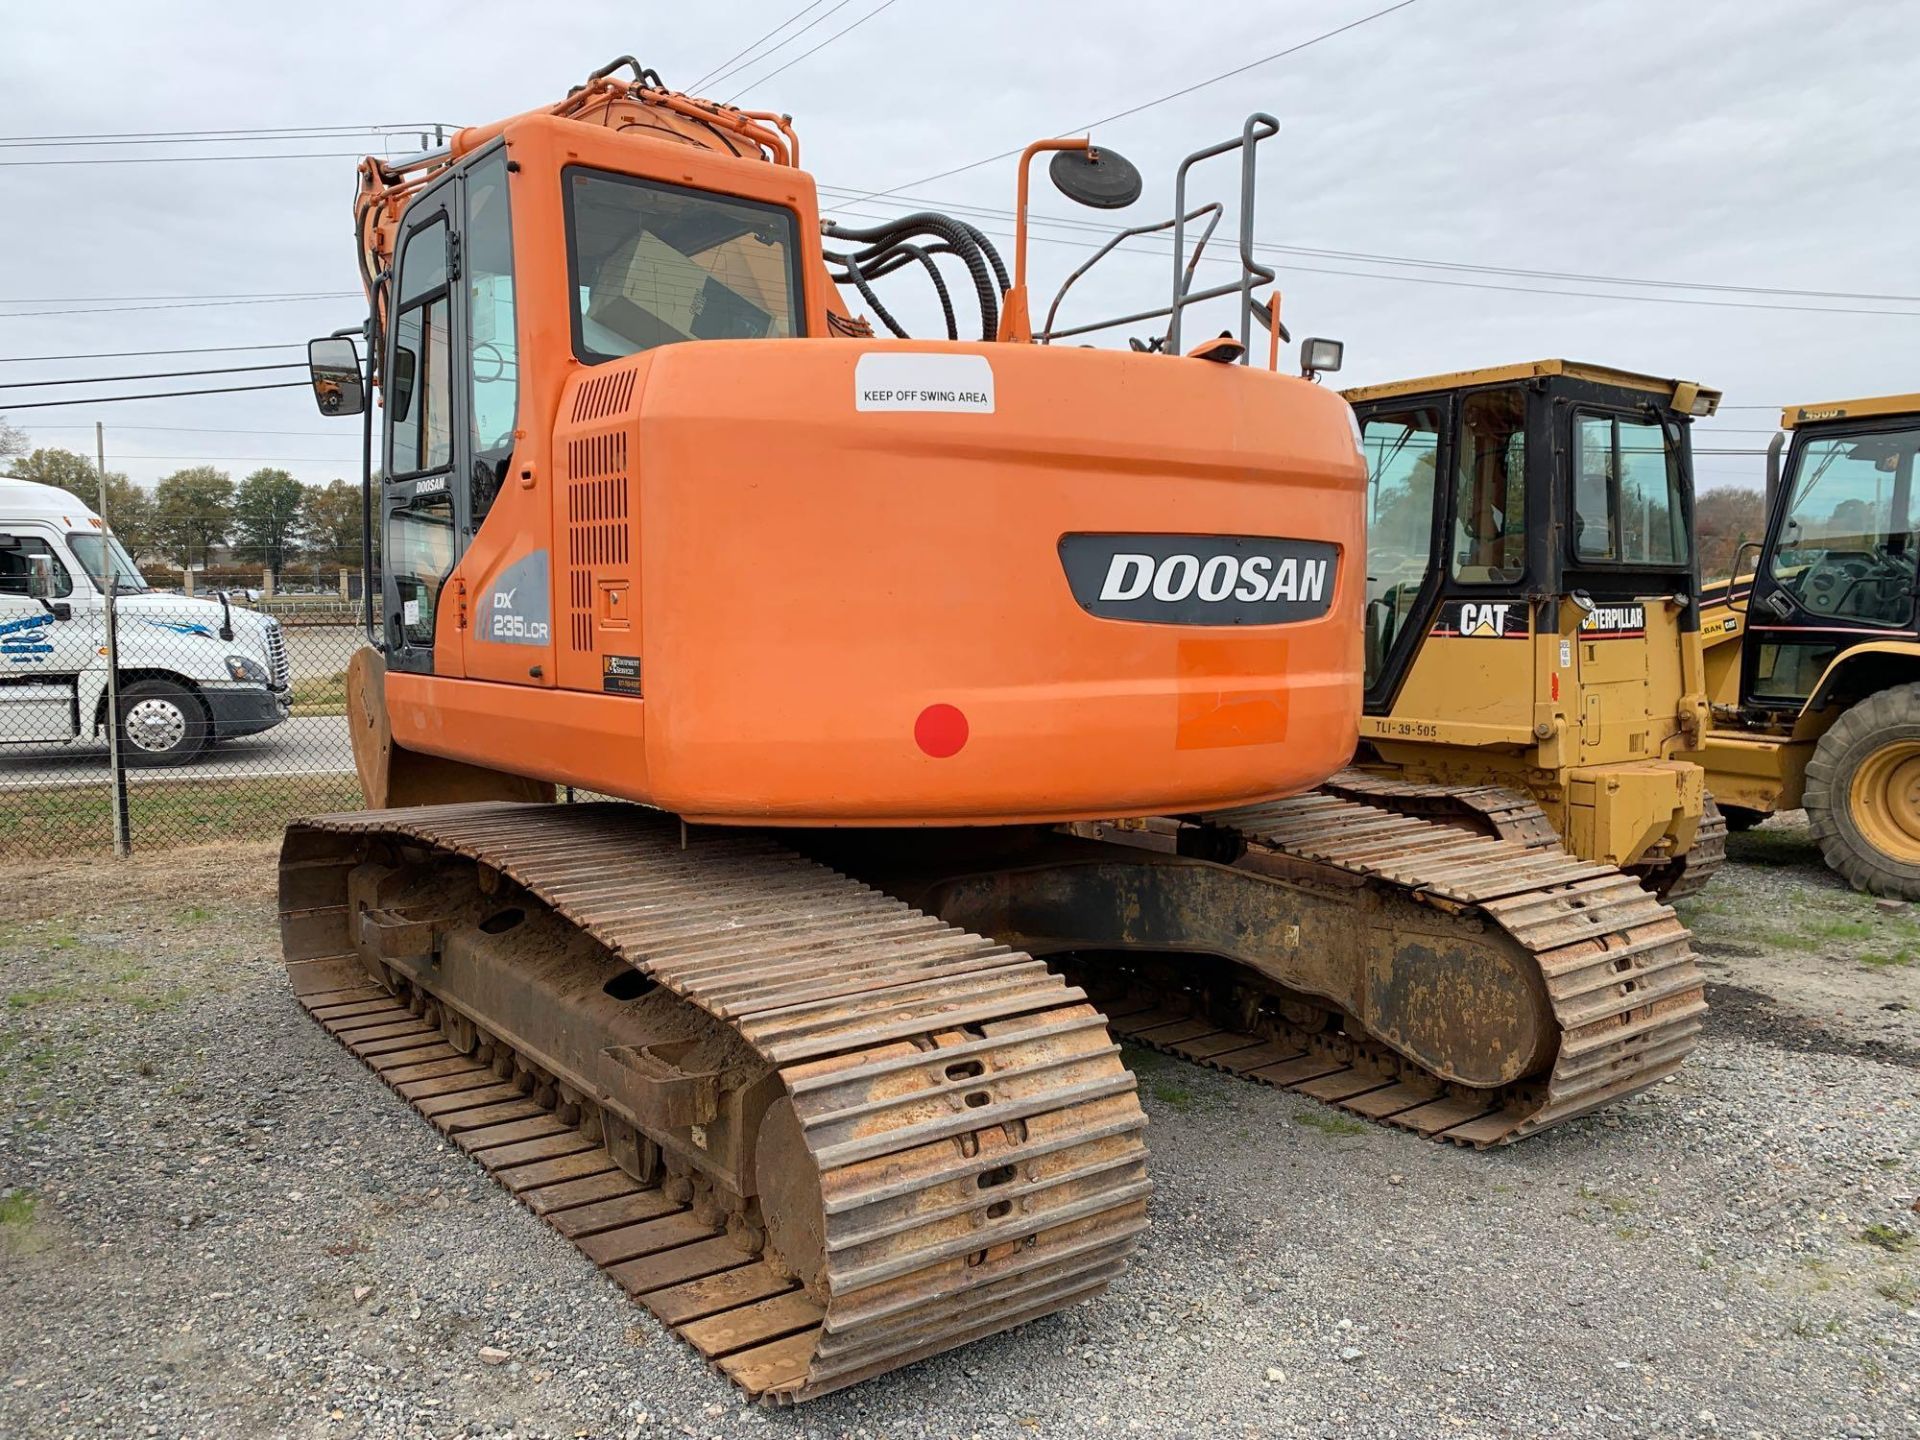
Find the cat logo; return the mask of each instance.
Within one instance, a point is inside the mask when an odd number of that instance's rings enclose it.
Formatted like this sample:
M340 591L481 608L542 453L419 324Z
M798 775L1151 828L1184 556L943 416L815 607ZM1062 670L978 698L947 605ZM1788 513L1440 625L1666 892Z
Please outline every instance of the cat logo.
M1448 602L1431 632L1436 638L1526 639L1530 632L1528 607L1524 601Z
M1460 608L1459 633L1464 636L1495 638L1503 638L1506 632L1510 603L1463 603Z

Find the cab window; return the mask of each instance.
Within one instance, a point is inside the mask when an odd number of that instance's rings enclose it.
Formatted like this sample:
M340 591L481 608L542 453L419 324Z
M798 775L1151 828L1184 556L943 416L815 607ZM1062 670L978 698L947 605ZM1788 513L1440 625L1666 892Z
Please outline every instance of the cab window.
M1525 395L1517 389L1474 393L1463 402L1452 533L1451 574L1461 583L1511 583L1522 579L1525 568L1525 523L1524 504L1526 460Z
M451 463L451 417L449 373L449 304L447 262L447 226L442 218L411 234L401 259L391 383L392 453L390 479L448 467Z
M1771 577L1809 612L1860 622L1904 626L1911 614L1915 575L1916 534L1911 491L1920 428L1812 440L1801 448L1795 467L1791 501L1775 547Z
M1667 428L1653 421L1601 414L1578 414L1575 420L1573 443L1574 551L1579 562L1629 566L1679 567L1692 563L1685 533L1679 460Z
M469 406L470 452L474 459L470 481L470 524L477 529L499 490L512 455L517 413L518 377L513 265L506 152L501 148L475 165L465 180L464 277L468 302Z
M387 564L399 607L391 640L419 650L433 646L438 595L455 559L454 519L451 499L444 493L417 499L410 507L392 512L387 528Z
M794 216L783 208L578 167L566 173L566 215L575 353L584 362L595 363L683 340L788 337L801 331Z
M32 595L32 582L37 559L43 557L51 561L52 591L50 598L67 598L73 594L72 578L60 556L43 537L30 535L0 536L0 594L26 597Z
M1366 683L1370 689L1383 673L1396 641L1405 630L1431 565L1436 467L1441 421L1438 409L1418 408L1402 412L1371 415L1362 426L1362 448L1369 468L1367 575L1367 610L1365 624Z

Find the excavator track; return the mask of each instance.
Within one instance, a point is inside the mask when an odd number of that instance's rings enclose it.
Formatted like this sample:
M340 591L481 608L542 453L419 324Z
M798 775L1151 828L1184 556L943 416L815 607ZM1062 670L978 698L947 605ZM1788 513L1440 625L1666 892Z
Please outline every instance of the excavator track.
M1464 824L1496 838L1520 842L1531 848L1560 847L1560 837L1542 808L1526 792L1499 786L1460 786L1401 780L1349 769L1338 774L1318 788L1325 793L1401 814ZM1671 902L1700 892L1725 860L1727 824L1717 804L1708 795L1692 847L1680 858L1627 867L1655 895Z
M313 1018L517 1198L748 1394L774 1403L799 1402L1093 1297L1122 1270L1146 1222L1145 1117L1101 1015L1044 962L951 926L753 834L684 833L673 819L628 805L469 804L314 817L289 828L281 862L282 934L294 991ZM666 1057L729 1045L774 1098L755 1114L758 1186L718 1183L729 1109L715 1109L711 1077L680 1073ZM676 1044L601 1048L598 1035L569 1063L563 1039L535 1036L537 1013L565 1003L591 1015L675 1006ZM562 977L517 1014L484 1014L476 1000L530 971ZM487 946L509 946L528 935L503 968L486 969ZM635 1069L633 1101L610 1059ZM478 898L467 912L447 896Z
M1305 877L1315 874L1419 902L1497 929L1533 959L1557 1030L1548 1072L1503 1086L1481 1088L1446 1082L1338 1011L1295 993L1284 1007L1263 1006L1252 1026L1162 961L1129 968L1121 982L1097 993L1113 1032L1138 1044L1322 1101L1367 1119L1476 1149L1504 1144L1559 1124L1657 1083L1678 1069L1696 1043L1707 1007L1688 932L1670 908L1622 871L1570 857L1558 848L1488 837L1319 792L1264 806L1191 818L1190 832L1242 852L1238 864ZM1444 984L1435 986L1433 1004L1445 1004Z

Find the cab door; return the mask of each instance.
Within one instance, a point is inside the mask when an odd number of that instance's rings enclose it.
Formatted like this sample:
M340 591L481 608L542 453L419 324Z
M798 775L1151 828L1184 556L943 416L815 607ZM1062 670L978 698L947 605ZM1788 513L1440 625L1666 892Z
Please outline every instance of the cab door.
M462 387L455 378L454 285L458 275L457 177L449 175L409 206L393 283L385 350L382 583L384 628L388 668L419 673L458 673L457 608L443 605L444 587L462 548L453 481L465 444ZM436 646L450 663L436 666Z
M95 613L75 591L75 579L62 554L46 536L29 532L0 534L0 742L57 743L78 734L77 687L79 674L97 659Z
M1435 557L1439 541L1439 476L1446 461L1451 402L1444 396L1413 402L1395 401L1360 411L1362 448L1369 467L1366 593L1364 620L1365 706L1367 714L1383 714L1391 708L1431 617L1440 582Z

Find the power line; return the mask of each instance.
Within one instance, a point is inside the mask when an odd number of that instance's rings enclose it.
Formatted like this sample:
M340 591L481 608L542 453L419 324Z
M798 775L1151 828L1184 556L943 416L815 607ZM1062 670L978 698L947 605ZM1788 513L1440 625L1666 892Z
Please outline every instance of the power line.
M230 300L185 300L161 304L95 307L76 309L57 309L0 313L0 321L21 318L62 315L94 315L197 308L223 308L242 305L304 302L317 300L364 299L363 291L343 291L339 292L316 292L310 295L289 295L272 299Z
M163 378L181 378L214 375L298 369L307 369L301 361L255 365L221 367L119 375L91 376L23 382L0 382L0 390L55 387L91 383L116 383Z
M169 348L114 352L90 352L21 357L0 357L0 364L32 363L103 358L135 358L161 355L188 354L229 353L246 351L303 350L304 345L290 344L252 344L248 345Z
M1521 294L1715 308L1732 308L1803 313L1891 316L1920 319L1920 312L1852 307L1793 306L1754 301L1726 301L1560 289L1546 289L1481 282L1445 279L1434 276L1402 275L1302 265L1282 260L1275 267L1289 273L1329 275L1406 284L1417 284ZM1037 242L1090 250L1101 248L1091 242L1034 233L1029 238ZM1124 245L1116 247L1116 253L1159 256L1165 252ZM867 199L845 202L849 208L876 209ZM1212 263L1238 263L1228 256L1212 255L1202 257ZM1263 242L1254 242L1254 250L1271 254L1276 248ZM1012 233L1002 230L985 230L997 238L1010 239Z
M897 0L883 0L878 6L825 40L760 77L749 85L728 98L724 103L731 104L753 86L762 85L848 34L893 5ZM1403 0L1403 3L1413 3L1413 0Z
M12 412L28 409L51 408L91 404L107 404L163 398L171 398L307 387L307 381L293 381L244 386L220 387L182 391L156 392L132 395L104 396L52 401L36 401L23 404L8 404L7 411Z
M129 454L118 457L121 463L145 461L232 461L254 463L286 463L351 465L357 468L361 459L357 453L349 456L303 456L204 454Z
M186 296L178 295L69 296L65 297L24 297L0 300L0 305L39 304L79 304L190 300L276 300L310 298L318 296L332 296L347 292L219 292Z
M190 140L196 138L245 138L271 136L322 136L335 133L379 133L385 131L407 132L431 128L444 122L380 122L363 125L346 124L287 127L236 127L229 129L210 128L166 131L83 132L35 136L0 136L0 146L34 146L84 142L101 143L127 143L137 141Z
M1413 5L1417 0L1399 0L1396 3L1282 50L1106 117L1058 133L1064 135L1077 134L1125 118L1294 54ZM1023 147L1015 148L867 195L862 199L873 199L977 168L1022 153Z
M765 41L823 3L825 0L810 0L808 3L730 57L695 80L689 88L689 93L696 92L710 81L717 80L732 72L735 62L757 48Z
M1714 291L1809 298L1874 300L1920 304L1920 295L1830 291L1592 275L1450 261L1376 255L1372 253L1299 246L1255 240L1256 248L1273 253L1348 260L1360 263L1389 264L1545 280L1572 280L1623 286ZM998 207L961 204L923 196L894 195L900 202L951 213L981 215L1006 221L1014 220L1016 212ZM1029 213L1029 223L1110 236L1112 226L1073 217ZM844 203L864 204L865 195L839 187L823 185L817 187L823 195L856 197Z
M205 155L161 156L140 156L17 160L0 160L0 166L13 167L195 163L207 163L227 161L273 161L324 158L362 158L369 152L357 150L346 152L295 152Z
M288 430L216 427L193 427L158 425L132 425L116 422L116 432L210 433L224 435L275 436L294 436L312 438L338 438L338 430ZM93 431L93 423L35 423L32 427L34 431L67 429Z

